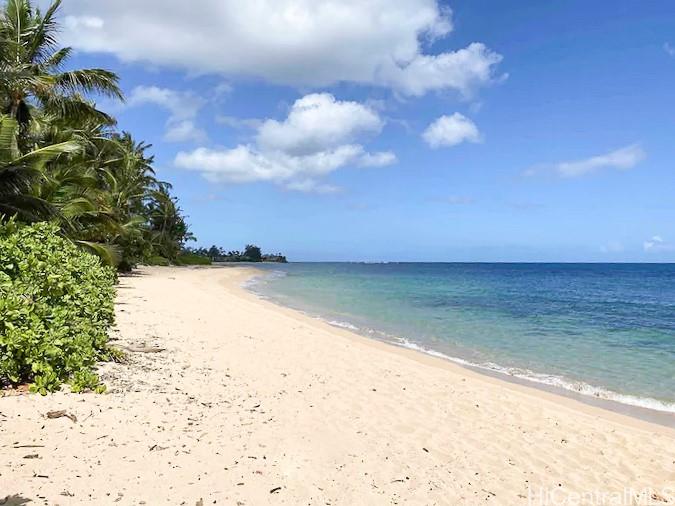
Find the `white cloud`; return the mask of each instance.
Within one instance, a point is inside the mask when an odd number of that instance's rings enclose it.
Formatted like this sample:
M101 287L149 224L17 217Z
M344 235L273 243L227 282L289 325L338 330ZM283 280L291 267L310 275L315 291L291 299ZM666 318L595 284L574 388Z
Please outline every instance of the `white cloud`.
M100 30L104 28L104 20L95 16L66 16L64 24L67 31L88 30Z
M161 107L169 111L173 119L181 120L194 118L198 112L205 104L204 100L190 92L178 91L166 88L162 88L155 86L138 86L132 90L128 100L128 105L135 106L149 104L153 104Z
M424 131L422 135L427 144L434 148L456 145L466 141L475 143L480 141L481 137L477 126L469 119L459 113L455 113L450 116L445 115L440 117L436 120Z
M382 70L381 76L384 83L405 95L416 96L423 96L426 92L448 89L459 91L464 97L471 97L477 88L491 82L493 78L493 68L503 59L500 55L488 49L484 44L474 42L465 48L452 52L444 53L437 55L418 55L405 65L394 65Z
M386 152L364 153L360 158L359 162L359 166L368 168L371 167L384 167L396 163L397 159L396 155L393 152L387 151Z
M138 86L132 90L128 100L128 106L133 107L151 104L161 107L170 113L164 140L171 142L186 142L190 141L199 142L205 141L207 137L206 132L202 129L197 127L194 120L199 112L205 106L206 101L190 92L179 91L153 86Z
M529 176L546 171L552 171L561 177L570 178L586 175L604 169L610 169L623 171L628 170L633 168L646 158L646 152L637 144L634 144L603 154L584 159L536 167L527 170L524 174Z
M184 120L176 122L170 121L169 122L164 138L167 142L204 142L207 138L207 133L202 129L198 128L192 120Z
M300 156L352 142L359 135L365 133L379 133L383 126L383 122L375 111L357 102L338 101L329 93L307 95L294 103L288 116L284 121L266 120L258 130L256 141L260 148L267 151L281 151L288 154Z
M440 8L437 0L261 0L254 1L226 0L200 0L198 8L191 2L168 2L164 0L118 0L114 2L93 2L89 0L70 0L65 4L64 42L82 51L114 54L124 61L149 63L187 70L191 72L262 78L275 83L319 87L344 82L390 87L403 95L418 96L433 90L454 90L466 96L495 80L495 68L502 57L478 41L458 50L434 54L424 53L424 43L447 36L452 30L451 11Z
M359 137L377 135L383 127L383 122L374 110L356 102L339 101L329 94L307 94L296 101L283 121L268 119L257 128L252 144L240 145L231 149L211 149L202 147L190 152L179 152L174 162L179 168L198 171L211 181L236 183L269 182L281 185L288 189L307 192L332 193L337 188L318 182L321 178L345 166L372 167L389 165L397 160L392 152L369 153L357 142Z
M660 252L670 252L675 251L675 245L671 244L667 242L659 235L654 235L650 240L644 241L643 246L644 251L647 252L659 253Z
M562 162L556 165L555 169L562 177L575 177L583 175L603 169L627 170L635 167L638 163L644 159L646 155L643 149L639 145L633 144L605 154L596 156L581 160L569 162Z
M663 46L664 51L670 56L673 57L675 57L675 47L670 44L669 42L665 42Z

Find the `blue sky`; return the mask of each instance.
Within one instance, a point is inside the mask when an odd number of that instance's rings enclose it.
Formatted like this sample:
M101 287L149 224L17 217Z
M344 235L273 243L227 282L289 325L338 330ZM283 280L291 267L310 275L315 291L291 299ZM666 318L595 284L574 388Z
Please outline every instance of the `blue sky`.
M235 249L253 241L267 251L283 251L293 260L510 261L675 261L675 4L670 1L559 2L462 0L448 3L423 0L384 1L288 0L250 2L245 8L233 1L207 0L189 3L66 0L63 37L78 50L72 65L106 67L118 72L129 101L124 105L99 102L118 116L120 127L153 144L160 176L171 182L200 244Z

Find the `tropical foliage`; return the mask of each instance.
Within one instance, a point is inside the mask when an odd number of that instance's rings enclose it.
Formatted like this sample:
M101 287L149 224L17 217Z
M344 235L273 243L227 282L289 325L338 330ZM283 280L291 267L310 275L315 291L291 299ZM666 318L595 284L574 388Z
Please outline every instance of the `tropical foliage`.
M178 255L176 262L177 265L187 266L194 265L211 265L212 261L209 257L192 253L185 251Z
M55 390L65 381L76 391L101 388L92 367L113 352L107 348L107 332L113 321L115 267L127 271L140 262L158 259L163 263L175 262L185 243L192 238L169 184L156 178L150 146L117 129L114 117L98 109L94 100L102 96L115 100L124 100L115 73L102 69L75 69L69 66L70 48L59 47L57 16L61 0L56 0L43 12L30 0L7 0L0 8L0 386L32 381L31 388L42 393Z
M43 13L29 0L8 0L0 13L0 184L0 214L6 219L15 216L18 221L28 223L48 220L58 224L59 232L80 246L98 254L107 262L127 271L136 263L158 256L174 262L186 241L192 238L169 184L157 179L148 145L133 138L129 133L116 131L114 118L97 108L93 99L100 96L123 100L116 74L103 69L67 69L71 48L59 48L57 15L61 0L57 0Z
M20 225L14 219L0 225L0 346L0 383L32 382L32 390L44 393L55 390L64 382L70 383L72 390L100 389L98 376L92 370L97 361L108 357L111 353L107 346L107 331L113 322L114 314L113 302L116 273L111 267L103 266L99 258L83 250L59 235L57 224L44 222L31 225Z

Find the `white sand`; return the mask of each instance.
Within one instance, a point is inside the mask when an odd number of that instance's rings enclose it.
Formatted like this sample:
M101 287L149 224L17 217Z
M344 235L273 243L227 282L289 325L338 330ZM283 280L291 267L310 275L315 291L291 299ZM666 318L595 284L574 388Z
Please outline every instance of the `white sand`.
M121 504L227 504L237 505L280 504L675 504L675 431L525 387L482 376L449 363L369 340L255 298L238 287L250 271L238 268L226 269L150 268L122 281L119 291L117 338L122 345L147 343L167 349L157 354L132 353L129 365L107 364L102 369L109 391L106 395L61 393L45 397L29 395L0 398L0 505L8 495L7 504ZM45 412L62 409L77 416L77 423L67 418L46 419Z

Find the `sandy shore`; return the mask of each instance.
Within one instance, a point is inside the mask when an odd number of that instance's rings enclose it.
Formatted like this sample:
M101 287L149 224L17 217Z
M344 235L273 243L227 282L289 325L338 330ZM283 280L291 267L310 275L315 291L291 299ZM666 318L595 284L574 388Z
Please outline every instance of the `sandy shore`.
M156 346L166 349L158 353L130 353L129 364L104 364L101 371L110 391L106 395L60 393L46 397L25 395L0 398L0 504L187 504L257 505L262 504L523 504L675 504L675 430L616 414L540 391L490 378L442 361L366 339L258 299L238 287L251 271L240 268L145 268L136 275L122 279L118 299L116 340L123 346ZM77 417L49 419L44 415L50 410L63 410Z

